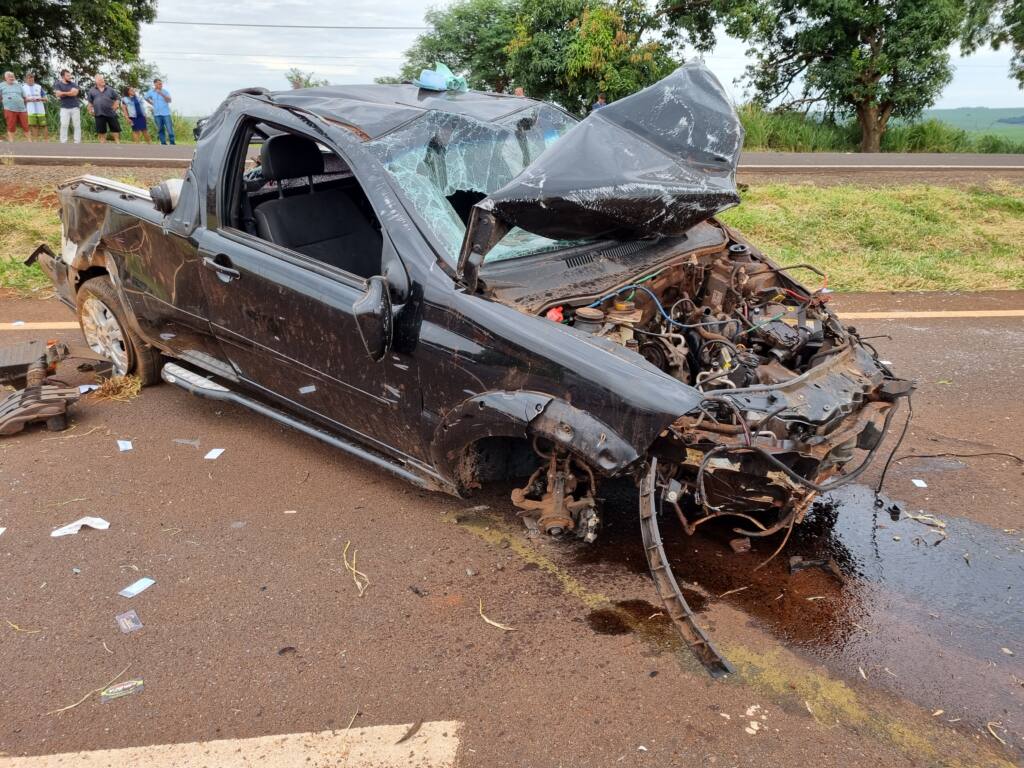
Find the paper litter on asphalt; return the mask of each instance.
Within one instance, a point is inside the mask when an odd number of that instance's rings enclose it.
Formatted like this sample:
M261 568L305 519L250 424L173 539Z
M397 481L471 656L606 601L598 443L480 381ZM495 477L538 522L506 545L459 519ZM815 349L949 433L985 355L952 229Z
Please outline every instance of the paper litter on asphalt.
M59 537L78 533L82 527L88 527L100 530L105 530L109 528L109 522L102 518L98 517L85 517L51 531L51 537Z
M117 443L119 451L123 452L127 451L131 451L133 448L132 442L129 440L122 440L118 439Z
M1 535L6 531L6 527L0 527L0 535Z
M211 460L215 460L220 457L226 449L222 448L214 448L209 451L204 457L204 459Z
M912 482L916 487L921 488L928 488L927 484L924 480L913 478Z
M148 577L143 577L122 590L118 594L121 596L128 598L134 597L154 584L155 580Z

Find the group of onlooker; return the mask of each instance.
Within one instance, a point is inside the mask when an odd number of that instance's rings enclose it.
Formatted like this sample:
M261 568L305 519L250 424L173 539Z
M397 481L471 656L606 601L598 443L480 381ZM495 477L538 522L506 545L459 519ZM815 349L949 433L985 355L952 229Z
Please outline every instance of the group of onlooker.
M163 86L161 78L154 79L152 88L141 95L133 86L126 87L123 96L107 85L103 75L96 75L93 86L85 90L73 79L69 70L63 69L53 87L53 92L59 101L59 137L61 143L67 143L69 128L73 128L74 143L81 143L81 102L85 98L89 115L94 118L97 137L102 144L109 134L115 143L119 143L121 131L120 116L124 116L129 125L134 141L150 141L148 126L147 107L151 110L160 144L176 144L170 108L172 96ZM47 122L45 105L49 98L42 86L36 83L35 73L26 73L24 83L17 82L13 72L7 71L0 86L8 141L14 142L16 129L20 127L26 141L45 140L48 136Z

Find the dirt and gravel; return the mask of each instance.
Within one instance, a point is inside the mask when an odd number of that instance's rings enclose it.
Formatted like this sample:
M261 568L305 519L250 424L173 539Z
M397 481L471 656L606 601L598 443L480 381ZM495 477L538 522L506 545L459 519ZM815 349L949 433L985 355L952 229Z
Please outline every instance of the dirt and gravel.
M1011 457L945 457L894 462L882 510L861 486L821 504L785 554L836 559L844 580L820 568L789 574L786 558L753 572L773 543L756 544L751 555L732 555L723 528L687 540L667 520L664 529L671 557L704 624L738 671L729 681L711 681L674 639L644 569L634 503L627 489L609 489L602 537L591 547L527 537L502 487L465 501L423 492L267 420L162 385L126 403L85 398L74 408L74 429L59 435L36 429L0 441L0 568L4 583L0 604L0 756L345 728L355 713L358 726L446 719L463 721L460 765L690 765L703 766L843 765L854 766L1012 765L1024 756L1024 653L1020 603L1024 582L1024 469ZM1020 318L856 320L884 356L920 384L902 454L1024 452L1017 368L1024 335ZM1024 293L840 296L835 301L846 311L1024 308ZM45 714L73 703L130 664L127 676L145 679L145 691L107 704L92 699L62 714ZM0 299L0 322L68 321L72 316L56 302ZM87 514L109 519L111 528L52 540L50 530ZM76 331L4 331L0 343L30 338L79 338ZM371 584L361 598L344 562L346 543ZM135 608L145 628L123 636L113 616ZM157 579L153 587L129 601L116 592L143 575ZM935 528L905 516L930 513L947 524L941 544ZM90 380L69 361L58 374L71 383ZM480 618L480 604L486 615L515 629L506 633ZM227 450L215 461L202 456L217 446ZM132 451L118 452L117 439L132 440Z

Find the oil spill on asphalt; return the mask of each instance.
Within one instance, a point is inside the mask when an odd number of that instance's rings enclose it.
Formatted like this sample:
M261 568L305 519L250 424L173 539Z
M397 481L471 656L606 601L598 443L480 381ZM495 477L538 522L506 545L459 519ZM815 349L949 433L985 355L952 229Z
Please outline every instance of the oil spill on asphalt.
M899 502L900 515L887 514L894 501L884 497L884 508L875 508L872 490L851 484L818 502L780 556L759 571L752 570L779 544L776 538L754 543L750 554L734 555L727 541L736 535L727 521L702 527L695 537L686 537L672 516L662 517L662 532L671 565L694 611L706 608L700 594L718 595L743 588L721 599L751 616L790 647L806 652L846 680L884 688L931 711L945 710L938 718L984 734L988 722L1002 723L999 733L1018 754L1024 755L1024 532L1007 533L961 518L945 518L944 541L936 529L906 517L905 512L922 513ZM633 500L627 496L608 499L603 529L595 545L573 547L573 561L592 576L611 576L617 571L646 572ZM617 605L610 617L587 619L596 632L615 633L616 621L628 631L637 625L624 620ZM812 567L790 573L790 557L834 562L835 568Z

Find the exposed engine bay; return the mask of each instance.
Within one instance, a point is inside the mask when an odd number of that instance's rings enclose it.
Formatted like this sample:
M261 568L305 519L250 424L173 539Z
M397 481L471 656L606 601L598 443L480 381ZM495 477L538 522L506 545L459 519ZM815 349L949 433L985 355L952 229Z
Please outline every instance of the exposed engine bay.
M818 493L852 480L864 470L879 447L895 411L895 399L910 393L911 383L896 378L852 328L845 328L829 308L826 275L811 265L776 266L748 244L731 236L724 247L674 260L598 297L564 300L543 310L547 319L625 347L676 380L705 394L697 410L680 416L652 445L648 468L657 467L652 486L660 509L672 509L689 535L702 523L722 515L737 518L737 542L792 529ZM549 533L572 531L589 542L597 536L596 489L593 474L575 471L570 460L536 446L543 463L526 487L513 493L513 501ZM812 273L821 284L811 291L791 276L796 270ZM853 469L841 472L861 454Z

